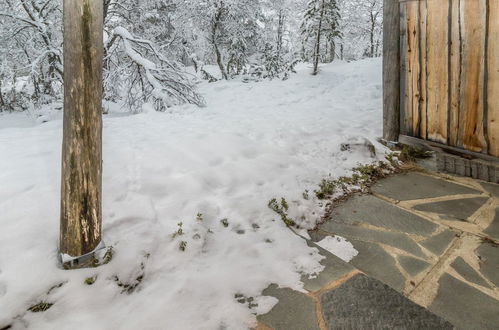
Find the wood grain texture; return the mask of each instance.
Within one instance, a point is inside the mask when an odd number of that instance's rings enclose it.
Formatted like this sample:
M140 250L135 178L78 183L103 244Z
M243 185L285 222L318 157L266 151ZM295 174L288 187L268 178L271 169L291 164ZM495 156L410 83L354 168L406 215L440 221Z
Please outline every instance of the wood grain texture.
M60 252L75 257L90 253L97 247L101 240L101 195L102 161L102 67L103 45L103 0L64 0L64 120L61 203L60 236Z
M420 70L419 25L419 3L414 1L405 3L405 30L404 43L405 58L404 75L405 79L404 108L405 113L404 118L404 131L413 136L419 136L420 128L420 83Z
M488 110L487 120L488 128L489 154L494 156L499 157L499 0L489 0L488 39L487 59L488 61L487 88Z
M401 124L403 133L475 152L487 154L499 157L499 0L421 0L400 2L401 11L404 15L401 30L402 57L401 74L403 78L401 105Z
M384 6L383 13L384 17L383 26L383 115L383 138L388 141L397 141L400 133L400 64L401 60L400 53L400 6L398 0L384 0Z
M421 124L420 128L419 137L425 139L428 137L427 110L427 64L427 46L426 48L427 40L427 9L426 0L422 1L418 1L419 9L419 32L419 43L420 65L420 88L421 94L419 107L420 109Z
M450 32L451 36L450 59L450 91L449 126L448 130L449 134L449 145L458 146L458 134L460 126L459 114L460 106L460 97L461 83L460 79L461 65L461 13L460 8L462 0L451 0L451 9Z
M484 70L486 11L486 0L461 0L461 53L460 98L459 121L461 125L459 129L457 145L466 149L477 152L487 151L487 147L484 134Z
M443 143L447 143L448 99L448 72L449 68L448 61L449 52L447 46L449 41L448 34L448 22L449 0L427 0L427 29L426 33L427 47L426 53L427 57L426 69L427 75L427 113L428 139Z

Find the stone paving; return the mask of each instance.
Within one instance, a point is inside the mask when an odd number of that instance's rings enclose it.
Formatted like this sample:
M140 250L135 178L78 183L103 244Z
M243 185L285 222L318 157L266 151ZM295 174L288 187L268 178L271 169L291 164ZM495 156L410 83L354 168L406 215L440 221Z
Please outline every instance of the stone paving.
M315 279L303 278L305 293L271 286L263 293L279 299L279 303L266 315L259 316L258 329L290 330L329 329L499 329L499 185L487 183L467 178L450 177L432 172L409 172L384 179L374 186L371 194L353 196L334 209L330 219L310 233L309 245L317 247L326 258L322 262L325 268ZM349 240L360 253L348 264L315 244L328 236L339 235Z

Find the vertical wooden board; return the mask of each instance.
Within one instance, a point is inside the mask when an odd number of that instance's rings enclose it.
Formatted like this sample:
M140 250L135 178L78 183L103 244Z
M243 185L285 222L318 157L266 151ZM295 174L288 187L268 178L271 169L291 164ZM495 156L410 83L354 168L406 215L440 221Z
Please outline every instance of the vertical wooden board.
M461 36L462 40L461 53L461 85L459 119L461 125L459 129L458 144L468 150L479 152L486 151L487 147L484 132L484 71L485 63L484 58L485 54L486 10L486 4L487 0L461 0Z
M449 126L448 130L449 134L449 144L453 146L458 146L458 133L460 124L459 119L460 97L460 90L461 86L460 81L461 53L460 54L461 42L461 32L460 28L461 24L460 7L461 0L451 0L450 37L451 35L450 60L450 91Z
M488 127L489 153L494 156L499 157L499 0L489 0L488 39L487 59L488 75L487 88L488 110L487 123Z
M449 56L448 45L449 41L448 34L448 26L449 0L427 0L427 29L426 34L427 46L427 78L427 115L428 139L443 143L447 143L448 99L448 73L449 67L448 62Z
M419 9L419 32L419 51L420 57L419 61L420 67L420 88L421 94L419 102L419 107L421 111L420 116L421 120L419 136L424 139L427 139L428 135L427 122L427 76L426 72L427 68L427 49L426 45L427 41L426 35L427 27L427 7L426 0L418 1Z
M419 100L420 96L419 79L420 74L419 53L419 17L418 2L413 1L405 3L406 11L406 15L405 20L406 24L404 41L405 41L404 49L406 49L405 56L405 122L404 124L409 135L419 137L420 120L419 109Z
M408 113L407 109L409 105L407 104L407 100L409 96L408 91L408 86L407 69L408 65L407 60L408 56L407 55L408 51L407 42L407 8L406 3L400 3L400 72L400 133L406 135L411 135L411 128L408 122Z

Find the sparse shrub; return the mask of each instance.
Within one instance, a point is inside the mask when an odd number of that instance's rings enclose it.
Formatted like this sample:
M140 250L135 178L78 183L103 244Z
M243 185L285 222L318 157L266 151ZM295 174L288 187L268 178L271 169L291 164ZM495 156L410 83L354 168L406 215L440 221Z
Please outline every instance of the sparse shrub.
M287 212L289 208L287 201L283 198L282 197L280 202L278 202L276 198L274 198L269 201L268 206L269 208L281 216L281 220L289 227L290 226L294 226L296 225L295 221L294 221L288 217Z

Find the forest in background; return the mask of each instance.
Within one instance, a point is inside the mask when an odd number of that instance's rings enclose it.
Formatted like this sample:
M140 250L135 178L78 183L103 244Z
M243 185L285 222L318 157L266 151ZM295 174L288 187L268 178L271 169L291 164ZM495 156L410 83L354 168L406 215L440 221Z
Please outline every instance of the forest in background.
M116 102L134 112L140 111L144 103L149 103L159 112L175 105L189 103L203 106L205 101L197 91L196 84L202 79L212 82L221 79L232 79L240 75L249 80L272 79L287 79L298 62L310 62L314 64L313 74L318 72L318 63L327 63L338 59L350 61L368 57L378 57L382 53L382 0L143 0L104 0L104 97L106 101ZM63 84L62 0L0 0L0 111L19 111L35 109L43 105L61 101Z

